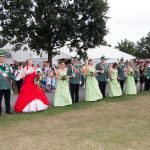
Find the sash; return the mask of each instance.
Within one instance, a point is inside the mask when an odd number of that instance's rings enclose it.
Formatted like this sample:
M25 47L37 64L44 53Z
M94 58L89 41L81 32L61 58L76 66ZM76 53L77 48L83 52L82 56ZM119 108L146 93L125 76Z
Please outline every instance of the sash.
M100 70L96 72L99 72L103 74L106 73L106 69L104 65L105 64L99 63L99 66Z
M10 76L5 72L6 70L4 67L0 66L0 73L3 77L7 78L7 81L9 77L10 79Z
M125 66L120 64L119 66L122 72L123 71L124 73Z
M12 95L14 94L11 86L10 78L9 74L8 74L5 72L6 70L4 67L0 66L0 74L7 80L10 85L11 96ZM6 67L7 67L7 66L6 65Z
M8 75L5 71L6 69L4 67L0 66L0 73L9 83L10 84L11 84L10 79L9 73ZM6 67L7 67L7 66L6 65Z
M73 73L72 77L79 77L80 75L80 70L79 66L80 67L79 65L73 65L75 69L76 67L76 69L79 73L75 72L75 70L73 68L73 67L71 67L72 71L72 75Z
M100 70L105 70L104 65L101 63L99 63Z

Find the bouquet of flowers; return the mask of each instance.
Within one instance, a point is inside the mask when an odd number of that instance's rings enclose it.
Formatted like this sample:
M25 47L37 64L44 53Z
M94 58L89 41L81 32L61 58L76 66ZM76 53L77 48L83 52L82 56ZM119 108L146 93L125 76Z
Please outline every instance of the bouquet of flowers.
M63 79L63 81L67 79L67 75L63 75L61 78L62 81Z
M94 72L90 72L90 75L91 77L94 76Z
M131 76L134 76L134 72L132 70L130 73Z
M41 76L40 72L37 72L36 78L35 79L35 83L40 86L42 78L42 74Z

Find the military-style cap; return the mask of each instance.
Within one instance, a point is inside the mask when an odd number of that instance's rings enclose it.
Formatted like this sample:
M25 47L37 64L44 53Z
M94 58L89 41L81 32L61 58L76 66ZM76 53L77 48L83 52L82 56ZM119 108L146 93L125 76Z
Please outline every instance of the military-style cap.
M124 62L124 58L122 57L120 60L120 62Z
M106 60L105 56L103 55L101 58L101 60Z

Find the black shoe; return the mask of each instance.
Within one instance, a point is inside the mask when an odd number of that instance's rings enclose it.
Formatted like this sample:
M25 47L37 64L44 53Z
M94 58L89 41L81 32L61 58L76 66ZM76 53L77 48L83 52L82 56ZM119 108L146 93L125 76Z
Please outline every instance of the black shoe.
M1 117L1 113L0 111L0 115Z
M6 111L6 114L14 114L10 111Z

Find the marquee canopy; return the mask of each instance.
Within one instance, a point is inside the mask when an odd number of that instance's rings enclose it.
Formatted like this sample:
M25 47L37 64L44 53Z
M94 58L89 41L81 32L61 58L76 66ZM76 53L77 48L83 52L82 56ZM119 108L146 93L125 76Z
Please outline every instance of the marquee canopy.
M130 60L135 58L135 57L126 53L119 51L119 50L112 47L105 46L102 46L91 49L88 49L87 52L89 60L90 59L100 59L103 55L108 59L121 59L123 56L124 60ZM23 51L23 48L20 50L16 52L12 51L13 46L8 43L2 48L5 50L10 53L11 53L12 57L13 60L20 61L24 61L29 58L39 58L39 54L38 56L37 53L32 51L29 49L27 51ZM69 48L66 46L63 47L59 49L60 53L52 59L55 61L59 59L71 59L71 58L76 56L77 54L75 50L70 52ZM42 53L42 59L47 59L48 57L47 53L43 52Z

